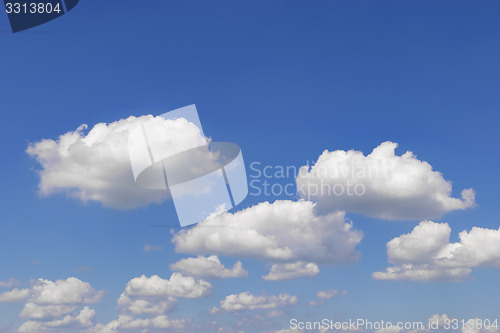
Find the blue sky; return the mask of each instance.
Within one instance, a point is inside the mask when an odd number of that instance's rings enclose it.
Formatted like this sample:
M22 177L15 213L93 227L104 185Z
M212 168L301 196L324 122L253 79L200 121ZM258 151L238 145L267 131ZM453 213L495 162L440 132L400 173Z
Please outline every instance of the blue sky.
M476 207L449 210L440 217L428 217L436 223L448 223L451 229L450 242L459 242L458 232L476 227L498 230L498 117L500 64L499 21L500 4L494 2L444 1L412 2L390 1L314 1L169 1L108 3L83 1L68 14L37 28L12 35L6 15L0 15L0 94L3 119L1 138L3 180L0 225L0 281L16 280L20 284L1 288L0 292L33 287L33 279L64 280L73 277L90 284L96 291L106 290L100 300L89 305L95 312L94 324L106 324L118 318L117 300L131 279L144 275L168 279L172 273L168 265L195 255L175 252L171 237L181 229L171 200L137 209L119 210L102 206L99 202L69 198L64 192L43 197L37 192L39 163L25 152L29 144L56 138L85 124L110 123L132 116L153 115L196 103L205 134L217 141L235 142L241 147L249 175L252 161L264 165L301 166L314 163L324 150L357 150L367 155L384 141L397 142L396 156L411 150L419 160L427 162L453 184L452 197L459 198L463 189L474 188ZM265 281L260 277L268 273L272 263L250 257L227 256L214 252L228 269L240 259L249 277L209 280L213 287L209 296L194 299L178 297L177 310L167 314L169 318L190 318L199 326L215 320L219 326L251 332L286 329L291 318L306 320L364 317L373 320L424 320L437 313L460 319L498 317L499 257L472 267L472 279L461 282L437 281L385 281L373 279L371 274L389 268L386 244L392 239L411 232L423 219L384 219L347 210L346 215L363 237L355 249L361 253L360 260L344 265L319 265L319 275L281 281ZM297 305L283 306L283 315L259 320L260 325L236 326L241 317L265 316L268 310L222 311L212 316L208 311L227 296L247 291L254 295L290 294L298 297ZM0 332L13 332L29 318L18 316L27 301L0 303ZM298 201L297 196L250 196L231 213L265 202L283 199ZM308 304L319 290L348 290L314 308ZM160 251L144 252L147 244L161 247ZM271 180L277 183L295 182L292 178ZM68 326L70 331L92 330Z

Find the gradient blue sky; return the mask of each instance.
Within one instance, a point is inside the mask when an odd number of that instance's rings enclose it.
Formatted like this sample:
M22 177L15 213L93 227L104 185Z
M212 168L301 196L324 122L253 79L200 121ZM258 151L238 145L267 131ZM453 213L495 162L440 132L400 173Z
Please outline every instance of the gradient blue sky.
M367 153L386 140L399 143L398 155L410 150L452 181L455 198L463 188L475 188L477 208L452 212L435 222L448 222L452 229L452 241L458 241L458 232L476 226L498 230L499 139L500 71L500 4L496 1L254 1L83 1L69 14L29 31L11 34L6 15L0 15L0 69L1 151L0 282L15 278L28 288L32 279L43 278L55 281L74 276L107 293L96 308L96 322L105 324L117 317L116 301L130 279L144 274L170 277L169 264L187 256L174 253L168 226L178 229L175 211L171 201L141 209L120 211L58 195L41 198L37 193L37 162L25 153L28 144L48 137L53 139L84 124L108 123L133 115L158 114L187 105L196 103L205 133L218 141L236 142L242 148L247 166L254 161L272 165L303 165L316 160L323 150L354 149ZM386 242L411 230L419 221L387 221L348 213L356 228L365 234L358 248L362 255L360 261L346 266L322 267L318 277L271 283L259 278L269 270L264 262L243 259L249 278L212 281L214 294L206 299L179 300L178 310L170 316L200 321L215 319L206 312L227 295L250 290L253 294L287 292L298 296L301 301L282 317L274 319L271 329L288 328L288 319L354 318L361 317L392 320L424 320L438 312L461 318L498 318L500 272L492 268L473 269L474 280L462 283L381 281L371 279L371 273L387 268ZM23 304L0 303L0 330L15 330L25 319L17 318ZM313 309L307 305L316 291L333 288L350 292ZM249 197L237 208L244 208L262 201L295 198ZM230 313L217 316L221 325L232 326L236 322ZM144 244L163 245L163 251L144 253ZM221 257L226 266L231 266L237 259ZM247 328L245 332L261 332L262 328ZM93 267L91 271L76 270L83 266ZM168 228L154 228L155 224L165 224Z

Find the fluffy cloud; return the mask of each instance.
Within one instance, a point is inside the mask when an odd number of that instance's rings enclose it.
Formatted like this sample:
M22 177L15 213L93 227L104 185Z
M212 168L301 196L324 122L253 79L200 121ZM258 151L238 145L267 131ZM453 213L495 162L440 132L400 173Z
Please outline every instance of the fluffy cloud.
M176 251L193 254L217 254L235 257L248 257L273 262L294 262L301 261L322 263L327 264L351 262L357 260L359 254L354 250L362 238L362 234L352 229L352 225L345 220L344 212L337 212L325 215L316 215L313 202L301 200L299 201L277 201L273 203L263 202L233 214L225 213L210 218L189 229L183 229L173 237Z
M210 292L212 287L210 283L202 279L198 280L188 276L184 276L180 273L174 272L169 279L163 279L155 274L149 278L143 275L129 281L124 292L130 296L134 296L138 297L143 296L166 296L192 298L198 298L207 296Z
M318 266L314 263L308 263L300 261L293 263L287 263L273 264L268 274L261 277L265 280L272 281L283 280L287 280L300 278L317 276L319 274L319 270Z
M32 289L33 295L32 300L34 303L49 304L78 304L95 303L99 302L104 294L104 291L97 291L88 283L80 280L74 277L71 277L65 280L58 280L54 282L46 279L39 279L33 284Z
M434 325L438 328L443 328L443 327L445 324L450 322L453 318L451 318L446 314L434 314L429 318L428 322L433 324Z
M22 311L19 316L22 317L26 317L34 319L43 319L47 318L60 317L66 315L75 311L76 306L70 305L39 305L28 301L25 305Z
M86 134L87 125L82 125L75 130L61 135L57 140L45 139L29 145L26 152L37 160L41 167L40 174L39 193L44 196L56 193L64 193L69 196L77 198L84 202L89 201L96 201L101 203L105 206L123 209L135 208L152 203L159 203L169 197L168 191L140 189L135 183L130 163L128 145L128 138L129 132L148 121L148 131L153 131L152 138L162 142L154 142L169 150L165 153L174 153L195 146L205 144L205 140L196 126L183 118L172 120L166 120L160 117L149 116L131 117L107 124L101 123L96 125Z
M171 275L170 279L164 279L156 275L149 277L143 275L139 277L131 279L127 284L124 291L117 301L118 306L121 312L118 318L106 324L97 324L90 332L97 333L104 333L130 331L133 332L164 332L165 330L179 332L190 325L190 321L182 319L172 319L166 316L166 313L173 311L176 307L177 303L176 297L191 298L198 298L208 296L212 287L210 283L202 279L198 279L175 272Z
M450 211L466 209L475 206L475 192L471 189L462 190L461 199L451 197L452 185L450 181L445 180L440 172L434 171L429 163L419 160L409 151L400 156L394 154L397 144L388 141L381 144L366 156L361 152L352 150L348 151L324 151L312 167L305 166L301 168L296 180L299 193L303 197L317 202L321 213L339 209L385 219L391 219L418 220L439 217Z
M309 305L313 306L317 306L322 305L328 300L333 298L338 295L347 295L347 290L341 291L335 289L331 289L329 290L316 292L316 296L318 297L318 301L311 301L310 300Z
M54 282L46 279L33 280L31 288L19 290L15 289L0 295L5 301L14 301L27 300L19 316L32 319L25 322L18 328L18 332L25 333L53 332L55 328L64 327L76 327L78 328L92 326L95 315L95 311L84 305L90 303L95 303L99 302L104 294L104 291L97 291L88 283L80 280L74 277L70 277L65 280L58 280Z
M120 307L123 311L127 311L136 314L162 314L170 312L176 308L177 302L176 298L162 296L158 297L154 297L132 298L126 294L124 292L120 297L117 302Z
M88 283L80 280L74 277L71 277L65 280L58 280L54 282L46 279L40 279L33 281L30 289L14 289L0 294L0 302L12 302L26 300L30 297L29 308L37 304L46 305L77 304L98 303L104 294L104 291L97 291Z
M220 302L220 309L227 311L257 310L265 310L276 309L283 306L288 306L297 304L298 298L289 294L284 293L277 296L272 295L268 296L264 295L260 296L255 296L247 292L241 292L243 293L230 295ZM219 308L212 308L210 312L214 313L218 312Z
M217 256L213 255L208 257L200 256L193 258L188 258L182 259L175 263L170 265L170 269L178 271L182 273L200 277L211 278L239 278L248 276L248 272L244 270L240 261L237 261L234 265L232 269L228 269L222 264Z
M78 315L67 315L59 319L55 319L48 321L38 321L30 320L23 323L18 329L18 333L30 333L51 332L58 331L61 327L67 328L72 326L80 328L84 327L88 327L92 325L95 317L95 310L91 309L87 306L80 311Z
M187 326L189 322L185 320L171 319L164 315L157 316L152 318L148 318L136 319L127 315L120 315L117 319L112 321L105 325L99 324L94 327L91 332L94 333L109 333L126 331L137 332L148 332L144 329L161 329L162 333L166 329L170 331L179 332Z
M422 221L414 228L412 232L393 239L387 243L387 251L390 263L425 263L432 257L436 256L449 240L451 229L447 223L437 223L430 221Z
M0 302L16 302L25 300L29 297L31 293L31 289L19 289L15 288L15 289L0 294Z
M387 243L388 261L396 265L388 268L383 272L375 272L372 278L386 280L400 280L421 281L442 280L461 281L469 278L472 267L489 267L500 268L500 228L497 230L474 227L469 231L463 231L459 233L460 242L450 243L449 240L451 229L447 223L437 223L430 221L422 221L414 228L412 232L395 238Z
M76 319L82 326L88 326L92 325L94 320L95 314L95 310L91 309L87 306L85 306L80 312Z

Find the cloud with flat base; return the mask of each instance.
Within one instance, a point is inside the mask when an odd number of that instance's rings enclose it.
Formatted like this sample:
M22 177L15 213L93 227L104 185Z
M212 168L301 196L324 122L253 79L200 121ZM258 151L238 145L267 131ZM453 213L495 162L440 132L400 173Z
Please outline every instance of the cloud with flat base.
M473 189L466 189L461 192L461 198L452 198L452 183L444 178L442 173L434 170L428 162L419 160L412 152L408 151L400 156L395 153L396 143L388 141L382 143L366 156L361 151L349 150L324 151L313 166L302 166L296 178L297 188L301 197L318 203L318 210L323 213L340 210L388 220L418 220L434 218L438 218L451 211L468 209L475 206L475 193Z
M465 230L459 233L460 242L450 243L451 227L446 223L438 223L431 221L422 221L409 233L395 238L387 243L388 260L395 266L389 267L384 271L373 273L372 278L380 280L433 281L437 280L458 282L470 279L473 268L486 267L500 268L500 230L474 227L469 231Z

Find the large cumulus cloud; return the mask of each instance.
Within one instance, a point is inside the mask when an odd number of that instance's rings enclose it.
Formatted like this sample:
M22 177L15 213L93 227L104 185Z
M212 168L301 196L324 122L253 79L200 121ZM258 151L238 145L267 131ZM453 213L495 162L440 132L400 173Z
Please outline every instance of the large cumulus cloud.
M302 166L296 179L298 191L303 198L317 202L320 211L325 212L338 209L384 219L420 220L439 217L450 211L466 209L475 206L475 192L471 189L466 189L461 192L461 198L452 197L452 185L450 181L445 180L440 172L434 170L428 162L418 160L414 154L408 151L400 156L394 154L397 144L388 141L381 144L366 156L361 151L349 150L324 151L312 167Z
M301 261L328 264L335 264L352 262L358 259L359 254L355 249L363 237L361 232L354 230L351 223L347 222L343 212L337 212L319 216L315 211L315 204L309 201L275 201L274 203L264 202L235 213L224 213L208 219L189 229L183 229L172 238L177 252L193 254L218 254L228 256L254 258L269 262L294 262Z
M152 203L160 203L169 197L169 191L159 190L142 189L135 184L129 156L128 137L130 131L147 122L149 126L148 131L152 133L151 137L155 139L155 144L165 148L164 154L171 154L206 143L197 126L182 118L171 120L149 116L131 117L110 123L99 123L87 132L87 125L83 125L74 130L59 136L56 140L46 139L29 144L26 152L37 160L41 167L38 172L40 180L38 187L40 195L46 196L61 192L84 202L91 201L99 202L108 207L123 209L137 208Z

